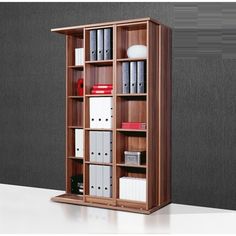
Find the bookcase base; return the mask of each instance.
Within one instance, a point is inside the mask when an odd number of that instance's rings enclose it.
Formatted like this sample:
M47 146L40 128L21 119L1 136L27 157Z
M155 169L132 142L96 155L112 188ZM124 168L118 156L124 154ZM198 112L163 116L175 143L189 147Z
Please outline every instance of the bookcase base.
M113 205L105 204L101 203L87 202L83 200L83 196L78 196L71 194L61 194L63 195L56 196L50 199L54 202L71 204L85 206L91 207L104 208L112 210L118 210L136 213L145 214L150 214L171 203L171 201L166 201L168 202L163 203L159 206L154 207L148 210L146 210L142 208L138 209L139 208L131 208L132 204L131 203L129 207L125 206L121 206L121 204L117 205Z

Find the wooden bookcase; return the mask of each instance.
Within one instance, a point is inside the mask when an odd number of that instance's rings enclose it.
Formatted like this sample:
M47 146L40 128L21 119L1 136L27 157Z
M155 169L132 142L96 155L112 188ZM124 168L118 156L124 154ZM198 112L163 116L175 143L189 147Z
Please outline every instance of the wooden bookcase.
M171 170L171 29L155 20L148 18L137 19L69 27L52 29L51 31L66 35L66 160L66 193L52 198L53 201L74 204L149 214L171 202L171 180L170 176ZM113 98L113 128L107 130L112 131L113 142L112 146L113 150L112 163L95 163L99 165L107 165L112 166L112 198L89 196L89 189L89 149L89 131L94 130L89 127L89 98L93 96L109 96ZM138 94L122 94L121 87L121 64L125 61L136 61L139 60L146 60L146 93ZM111 26L113 33L113 60L89 61L89 31L93 29L106 28ZM119 180L121 176L126 176L146 178L147 185L146 190L147 202L142 202L119 199ZM146 151L146 162L139 166L125 165L123 152L131 147L142 148ZM127 48L134 44L140 44L147 45L148 49L147 58L139 58L131 59L127 57ZM84 157L75 157L75 128L82 128L84 132ZM91 95L90 90L95 83L113 83L113 95ZM71 188L70 177L77 174L83 174L84 195L71 194ZM146 130L127 130L121 128L121 121L133 121L146 122L147 126ZM74 51L76 47L83 47L85 60L83 66L75 66ZM81 76L84 80L84 96L77 96L76 89L76 82ZM94 129L98 131L107 129Z

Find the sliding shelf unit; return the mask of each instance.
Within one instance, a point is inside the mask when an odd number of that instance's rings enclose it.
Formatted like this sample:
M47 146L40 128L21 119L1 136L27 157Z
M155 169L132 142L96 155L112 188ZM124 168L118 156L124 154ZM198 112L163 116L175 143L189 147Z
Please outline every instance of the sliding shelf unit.
M60 28L52 29L51 31L66 35L66 161L66 193L51 199L56 202L67 203L148 214L155 211L171 202L171 180L170 176L171 160L171 29L155 20L147 18L127 20ZM146 61L146 93L137 94L123 94L121 90L122 62ZM89 125L89 97L113 97L113 125L111 129L92 129ZM90 29L112 28L113 40L113 60L89 61L89 45ZM91 130L111 131L113 140L112 147L112 162L107 164L89 162L89 134ZM89 168L91 164L112 166L112 197L108 198L89 195ZM124 176L146 178L146 202L119 199L119 178ZM146 151L146 162L139 166L124 164L124 151L131 148L140 148ZM84 157L75 157L75 128L82 128L84 132ZM126 49L135 44L147 45L147 58L128 58ZM77 174L83 175L84 191L82 195L71 194L70 177ZM109 95L90 95L91 87L97 83L113 84L113 93ZM146 122L146 129L142 130L122 129L120 124L124 121ZM75 66L75 48L84 48L84 64L80 66ZM77 96L76 89L76 82L81 76L84 80L84 96Z

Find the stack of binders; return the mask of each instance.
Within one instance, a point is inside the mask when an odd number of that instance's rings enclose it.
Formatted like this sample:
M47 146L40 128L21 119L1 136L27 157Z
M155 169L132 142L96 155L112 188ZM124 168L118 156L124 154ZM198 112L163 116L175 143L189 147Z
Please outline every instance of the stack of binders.
M75 66L79 65L83 65L84 63L84 54L83 56L84 52L84 49L82 48L75 48Z
M112 132L110 131L90 131L89 134L89 138L90 156L90 160L91 162L110 163L112 162Z
M126 177L121 177L119 180L119 190L120 196L119 194L120 199L131 200L136 201L140 201L145 202L146 200L146 179L142 178Z
M90 128L99 128L110 129L112 128L113 112L113 102L112 97L90 97L89 99L89 103L90 123Z
M104 29L90 30L90 61L103 60L108 60L112 59L112 28L106 28Z
M89 185L89 194L93 196L108 197L112 197L112 168L111 166L91 165L89 167L89 180L90 178Z
M94 85L93 86L93 87L91 91L92 94L112 94L112 90L113 88L112 84L96 84Z
M84 143L83 139L84 141L84 136L83 138L84 133L83 129L75 129L75 157L78 157L83 158L83 154L84 150L83 145Z
M123 94L132 93L145 93L146 81L145 79L146 75L145 69L146 65L145 66L145 61L136 61L138 62L133 61L131 62L122 62L122 92Z

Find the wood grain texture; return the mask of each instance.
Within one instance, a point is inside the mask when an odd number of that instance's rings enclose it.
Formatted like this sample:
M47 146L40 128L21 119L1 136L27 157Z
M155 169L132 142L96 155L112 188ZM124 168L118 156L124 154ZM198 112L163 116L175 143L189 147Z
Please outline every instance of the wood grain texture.
M123 209L130 211L144 213L150 213L166 204L170 201L170 124L169 122L171 114L169 109L170 105L170 77L171 73L170 68L170 31L163 26L158 25L152 21L133 21L110 25L113 29L113 59L106 61L89 61L89 30L100 26L97 25L90 28L79 28L79 33L67 35L67 86L66 99L67 105L66 110L67 114L66 127L66 153L66 191L67 195L60 196L53 199L54 201L95 206L102 206L111 209ZM131 61L127 57L126 51L132 44L143 44L148 46L148 54L146 59L141 59L147 62L147 93L141 94L121 94L121 65L122 61ZM93 85L99 83L113 84L113 94L104 96L109 96L113 98L113 120L114 124L112 129L91 129L89 122L89 97L99 97L99 95L91 95L90 92ZM103 131L108 130L113 132L113 154L112 163L107 164L101 163L93 163L89 161L89 134L91 130L96 130ZM89 195L89 164L105 165L112 166L113 172L113 193L111 198L94 197ZM147 202L142 202L128 201L119 199L119 179L124 176L138 178L145 178L147 181ZM124 151L146 151L146 160L141 166L127 165L124 164ZM84 184L84 195L78 199L76 196L71 195L71 188L70 177L79 174L83 174ZM82 127L84 130L84 159L75 159L75 128ZM83 66L78 67L74 66L74 48L85 46L84 55L86 60ZM147 124L147 129L143 130L130 130L121 128L122 122L141 122ZM77 80L80 76L84 78L84 95L81 97L76 96L76 92L75 88Z

